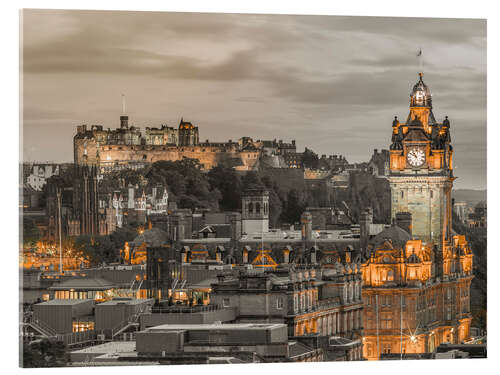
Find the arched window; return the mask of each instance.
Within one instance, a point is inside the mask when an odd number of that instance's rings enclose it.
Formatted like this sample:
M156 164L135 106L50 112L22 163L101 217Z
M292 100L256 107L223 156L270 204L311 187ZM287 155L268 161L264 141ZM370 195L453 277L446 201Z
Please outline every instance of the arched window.
M256 212L258 214L260 214L261 208L260 203L257 202L255 206Z
M248 211L249 213L253 213L253 204L251 201L248 205Z

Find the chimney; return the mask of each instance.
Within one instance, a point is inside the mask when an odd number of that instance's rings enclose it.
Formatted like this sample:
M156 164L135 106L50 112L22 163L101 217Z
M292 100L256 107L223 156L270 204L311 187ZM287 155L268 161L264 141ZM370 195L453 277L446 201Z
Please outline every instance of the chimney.
M405 230L412 236L412 214L409 212L400 212L396 213L395 221L396 225Z

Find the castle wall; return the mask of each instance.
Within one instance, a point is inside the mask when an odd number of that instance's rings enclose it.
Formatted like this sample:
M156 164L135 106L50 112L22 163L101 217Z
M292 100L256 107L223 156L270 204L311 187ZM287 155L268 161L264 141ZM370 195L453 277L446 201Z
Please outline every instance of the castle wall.
M259 159L260 151L244 152L239 152L234 149L226 150L219 147L208 147L203 145L179 147L175 146L147 145L105 145L98 147L97 142L92 139L75 139L74 147L75 151L75 162L78 164L90 163L88 164L98 164L102 166L133 162L142 162L153 163L161 160L174 161L181 160L184 158L197 159L205 170L212 169L224 160L233 159L239 160L241 170L251 170L255 168ZM99 158L96 156L99 148Z

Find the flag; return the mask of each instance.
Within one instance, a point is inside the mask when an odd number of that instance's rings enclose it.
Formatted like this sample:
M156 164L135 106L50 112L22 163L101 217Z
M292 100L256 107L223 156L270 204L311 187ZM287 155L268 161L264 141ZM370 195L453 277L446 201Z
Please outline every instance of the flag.
M417 54L417 58L418 57L422 55L422 51L420 48Z

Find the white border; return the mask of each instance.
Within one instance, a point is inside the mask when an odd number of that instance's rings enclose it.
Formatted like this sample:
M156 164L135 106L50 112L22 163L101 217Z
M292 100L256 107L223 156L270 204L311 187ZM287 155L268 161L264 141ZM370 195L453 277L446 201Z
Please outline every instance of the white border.
M500 19L494 1L478 1L470 2L420 0L416 1L342 1L267 1L263 0L231 1L227 0L193 1L187 0L172 2L143 0L139 2L130 0L114 1L77 0L69 1L46 0L42 1L16 1L2 4L1 17L2 78L1 97L3 141L1 149L2 165L4 170L1 187L2 211L1 220L3 252L7 256L3 266L3 271L2 350L3 368L10 373L28 371L18 369L18 329L17 325L18 273L17 237L18 229L18 166L19 144L15 138L19 133L19 84L18 78L19 64L19 8L83 9L161 11L177 11L243 13L307 14L374 16L474 18L488 18L488 81L489 117L491 124L488 129L488 195L490 233L494 233L497 223L498 201L496 188L499 184L495 169L499 158L494 142L500 137L497 120L499 116L495 113L498 97L497 91L500 87L498 70L500 66L498 47L500 43L498 39ZM229 374L235 371L241 373L277 371L295 373L310 371L361 373L386 373L390 371L402 371L406 374L436 373L441 372L472 373L479 371L494 372L493 368L498 356L498 324L495 319L499 304L491 294L488 306L490 319L488 323L488 360L475 360L407 361L303 364L235 365L157 367L139 368L135 367L119 368L120 372L132 373L145 371L157 373L168 371L197 372L202 371L207 374ZM102 373L119 370L118 368L72 368L71 373ZM489 272L489 290L497 289L499 272ZM489 265L498 264L498 251L490 245ZM69 369L50 369L58 373ZM30 373L45 371L41 370L31 370Z

